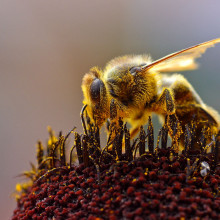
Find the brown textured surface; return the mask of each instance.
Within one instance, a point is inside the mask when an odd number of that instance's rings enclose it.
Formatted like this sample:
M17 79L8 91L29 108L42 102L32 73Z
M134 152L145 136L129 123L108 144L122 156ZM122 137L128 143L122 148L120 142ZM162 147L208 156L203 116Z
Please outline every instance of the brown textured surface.
M177 219L184 218L220 219L220 197L219 193L220 179L220 168L215 154L217 148L213 147L211 153L206 153L203 147L196 151L191 149L193 133L187 133L185 140L186 148L179 156L175 151L178 141L174 134L171 147L167 147L167 130L162 129L160 135L162 148L154 148L153 127L150 119L146 134L142 128L138 140L131 143L127 127L120 121L121 126L112 144L112 149L100 149L99 130L91 124L87 117L85 134L80 136L75 132L75 141L69 157L72 158L72 150L76 148L79 164L68 162L65 156L65 141L70 133L65 137L60 134L58 141L50 130L50 140L47 149L43 150L42 146L39 142L37 155L38 167L32 176L27 171L26 176L30 176L33 182L29 188L24 186L12 219L135 219ZM201 164L204 160L210 165L210 172L204 177L200 175ZM206 146L206 135L201 133L201 146ZM215 146L219 146L218 134L215 139ZM178 120L173 129L178 129ZM141 157L136 155L136 151L140 153ZM125 138L123 150L123 136ZM179 137L178 130L175 134ZM149 151L145 151L148 146Z
M27 193L21 197L15 210L13 219L49 219L54 217L56 219L94 219L98 217L101 219L145 219L147 216L153 219L178 219L181 217L190 218L197 217L211 219L220 219L220 197L215 197L218 188L220 184L220 168L216 171L215 175L209 175L205 180L197 171L194 175L194 177L187 180L186 175L186 160L183 156L179 157L174 157L172 162L166 157L170 150L159 150L159 155L147 155L128 163L122 162L115 165L111 163L102 165L100 184L97 180L97 172L95 166L84 168L83 164L70 169L66 168L52 172L48 177L43 178L28 189Z

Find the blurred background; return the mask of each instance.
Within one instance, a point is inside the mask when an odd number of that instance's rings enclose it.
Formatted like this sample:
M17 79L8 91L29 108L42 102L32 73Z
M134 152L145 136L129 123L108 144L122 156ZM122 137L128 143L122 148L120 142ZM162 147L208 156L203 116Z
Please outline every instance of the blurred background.
M219 0L207 1L194 0L189 3L182 0L178 1L174 0L159 1L151 0L120 0L104 1L100 0L64 1L55 0L21 1L1 0L0 5L0 135L0 179L1 183L0 192L0 219L10 219L17 203L10 195L14 190L16 182L24 180L15 176L30 168L29 162L36 162L35 154L36 150L35 145L39 139L45 142L48 136L47 128L49 124L57 133L61 130L65 133L77 125L77 131L82 132L79 114L82 104L81 80L84 74L94 65L104 67L105 63L116 56L127 54L137 54L150 53L155 60L176 51L220 36L220 17L219 12L220 4ZM220 111L219 92L220 70L220 44L214 48L209 49L203 57L199 59L200 69L193 72L184 74L201 96L205 103Z

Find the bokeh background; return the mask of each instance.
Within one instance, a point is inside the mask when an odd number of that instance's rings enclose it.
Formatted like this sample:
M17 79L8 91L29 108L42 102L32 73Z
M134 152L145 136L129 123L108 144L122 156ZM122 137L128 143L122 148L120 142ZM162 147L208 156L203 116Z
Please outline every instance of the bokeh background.
M64 1L54 0L22 1L0 0L0 145L0 219L10 219L12 213L16 206L15 200L9 196L14 191L15 183L24 180L15 176L30 168L29 162L36 162L35 155L35 143L40 139L44 142L48 138L47 125L51 125L54 130L58 132L62 130L66 134L73 126L77 126L77 131L82 132L79 114L82 104L81 80L83 76L92 66L97 65L103 67L107 61L116 56L127 54L135 54L150 53L155 60L170 53L220 36L220 17L219 13L220 1L204 1L196 0L188 2L181 0L169 0L163 1L147 0L118 0L104 1L100 0ZM220 44L214 49L209 49L203 57L199 59L200 69L191 73L184 73L206 103L220 111L219 93L220 89Z

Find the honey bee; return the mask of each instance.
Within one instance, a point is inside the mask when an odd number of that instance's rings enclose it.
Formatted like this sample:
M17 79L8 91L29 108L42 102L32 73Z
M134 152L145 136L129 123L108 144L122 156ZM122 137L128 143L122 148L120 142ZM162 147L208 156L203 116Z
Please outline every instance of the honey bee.
M184 134L186 125L193 120L196 122L196 134L200 133L205 126L210 128L213 133L216 133L219 128L220 122L218 113L213 109L205 104L189 82L180 74L176 73L170 74L172 72L191 70L197 69L198 64L194 61L198 58L205 52L207 48L211 47L220 42L219 38L190 47L171 54L155 61L151 60L150 56L146 55L128 55L115 58L108 63L103 71L99 67L94 67L90 69L89 73L85 74L82 83L82 88L84 95L84 105L88 105L86 109L88 114L99 128L109 119L114 122L116 127L119 117L131 124L131 137L133 138L137 133L142 125L146 124L149 116L154 112L163 118L167 115L176 115L180 123L180 126ZM184 140L184 136L182 133L180 140L182 147Z

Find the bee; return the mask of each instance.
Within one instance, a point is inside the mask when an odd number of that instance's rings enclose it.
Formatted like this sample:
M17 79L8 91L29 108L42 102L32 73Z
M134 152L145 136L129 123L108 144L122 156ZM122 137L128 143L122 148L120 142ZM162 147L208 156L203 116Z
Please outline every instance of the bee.
M169 74L173 72L192 70L196 69L198 66L195 60L201 56L205 52L207 48L211 47L220 42L220 38L216 39L193 46L168 55L153 62L150 56L146 55L128 55L115 58L109 62L103 71L97 67L93 67L84 77L82 83L82 88L84 95L84 99L83 103L87 106L86 109L89 116L99 128L108 120L114 122L117 129L117 122L119 118L123 118L123 120L131 124L131 137L133 138L137 133L142 125L146 124L150 115L154 112L161 117L176 115L180 124L181 128L184 134L187 125L192 121L196 121L196 135L200 134L204 127L209 127L213 133L217 133L220 123L219 115L215 110L205 104L192 86L183 75L177 73ZM180 135L180 145L184 146L184 135Z

